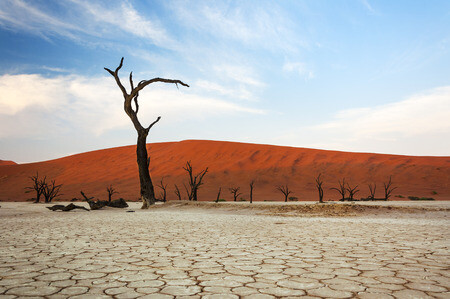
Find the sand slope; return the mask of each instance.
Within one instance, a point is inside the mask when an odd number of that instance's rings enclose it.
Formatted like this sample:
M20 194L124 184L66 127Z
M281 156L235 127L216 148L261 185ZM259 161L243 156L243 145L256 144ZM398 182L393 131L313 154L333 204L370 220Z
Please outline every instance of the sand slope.
M274 187L287 183L300 200L315 200L317 196L314 184L314 177L323 172L324 179L325 199L339 199L339 194L329 188L337 186L337 181L345 177L351 185L359 184L361 190L356 197L367 196L368 192L367 183L373 182L377 183L377 196L382 198L382 184L391 175L398 189L394 191L395 195L431 196L439 200L450 200L450 157L421 157L343 152L229 142L188 140L189 141L148 144L152 159L151 174L155 184L163 177L168 184L168 199L176 199L173 192L175 183L184 191L183 182L187 182L186 172L181 167L190 159L195 172L209 166L209 170L199 195L201 200L215 200L218 188L222 187L222 198L232 200L228 187L241 187L242 197L247 199L249 190L248 183L255 178L254 200L282 200L282 195ZM135 146L120 147L84 153L54 160L36 163L11 165L0 164L0 201L25 200L33 195L24 193L24 187L30 184L29 177L37 172L64 185L62 190L65 200L80 196L78 191L82 190L89 195L103 199L107 197L106 188L111 183L120 192L119 196L131 200L137 199L139 195L138 179L135 152ZM155 187L158 194L160 189Z
M12 162L14 161L4 160L0 160L0 166L5 165L15 165L18 163Z

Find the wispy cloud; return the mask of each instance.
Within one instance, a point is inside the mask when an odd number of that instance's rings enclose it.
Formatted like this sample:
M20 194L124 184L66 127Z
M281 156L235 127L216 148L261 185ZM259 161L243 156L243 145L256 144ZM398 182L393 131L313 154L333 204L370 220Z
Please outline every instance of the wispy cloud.
M219 95L225 96L236 99L253 100L254 98L251 92L244 86L237 86L234 84L231 86L225 86L212 81L204 80L199 80L192 86L198 88L201 90L207 92L211 92L215 93Z
M0 131L0 138L13 136L22 137L45 137L48 132L54 132L61 128L60 123L67 131L80 129L91 134L98 135L107 131L128 126L129 122L123 110L123 105L120 92L111 78L105 77L61 76L53 78L47 78L40 75L5 75L0 77L0 121L2 125ZM157 116L161 115L170 123L175 123L189 119L205 119L219 115L241 113L262 114L264 111L243 106L234 103L168 87L155 85L141 93L140 100L141 105L140 116L144 125L146 120L151 121ZM160 101L154 99L165 99Z
M310 79L314 78L314 73L312 70L308 69L305 63L299 62L286 62L283 66L283 71L288 72L295 72L302 77L306 79Z
M413 136L417 134L422 134L440 132L450 134L450 124L448 117L450 114L450 87L441 87L426 93L413 96L405 100L398 102L385 105L368 108L349 109L338 112L334 120L330 122L318 126L318 128L327 129L344 130L349 136L358 137L383 139L384 137L399 136Z
M45 39L49 40L51 36L61 36L75 40L80 39L76 36L82 32L87 33L83 28L54 16L36 6L22 0L6 0L1 2L0 3L0 25L15 31L23 31L37 35Z
M368 0L360 0L364 7L372 14L377 14L377 12L369 2Z
M0 25L15 31L22 31L37 35L48 40L55 36L66 38L84 44L92 42L96 44L101 40L107 43L120 37L129 35L142 38L148 42L164 48L174 47L175 41L171 39L169 35L157 20L150 20L142 16L129 2L107 2L103 3L79 0L62 1L58 3L62 8L57 13L44 6L40 6L36 2L20 0L5 0L0 3Z
M191 1L179 1L169 5L175 13L180 21L186 26L192 28L206 37L211 36L217 39L237 42L249 48L263 48L274 51L295 52L300 48L309 45L306 41L294 31L293 24L285 11L278 6L276 2L261 1L258 5L248 2L241 2L238 6L231 2Z
M415 95L401 101L379 106L344 110L338 112L332 121L304 129L320 138L306 145L321 148L372 152L375 151L387 153L448 155L450 151L450 123L448 119L450 112L450 86L437 88L425 93Z

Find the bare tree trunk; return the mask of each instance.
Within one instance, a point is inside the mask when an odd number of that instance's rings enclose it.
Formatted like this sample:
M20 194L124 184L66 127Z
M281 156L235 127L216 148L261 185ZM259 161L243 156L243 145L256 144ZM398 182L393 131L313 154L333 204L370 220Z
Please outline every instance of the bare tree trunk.
M187 171L189 176L189 183L190 189L189 191L185 184L185 187L186 191L190 200L197 201L198 190L203 183L203 181L202 183L203 178L208 171L208 167L196 175L193 175L193 169L191 164L190 161L186 161L186 166L182 168Z
M216 200L215 202L218 203L220 198L221 191L221 187L219 187L219 188Z
M174 187L175 185L175 190L174 192L180 201L181 201L182 197L181 199L181 193L177 185L175 183Z
M144 129L143 131L138 131L137 148L136 147L138 170L139 168L140 188L140 193L143 204L142 208L144 209L154 204L156 200L154 190L153 184L150 175L149 170L149 166L150 160L148 156L146 145L147 133Z
M253 201L253 192L254 182L256 181L252 180L249 185L250 185L250 203L254 202Z

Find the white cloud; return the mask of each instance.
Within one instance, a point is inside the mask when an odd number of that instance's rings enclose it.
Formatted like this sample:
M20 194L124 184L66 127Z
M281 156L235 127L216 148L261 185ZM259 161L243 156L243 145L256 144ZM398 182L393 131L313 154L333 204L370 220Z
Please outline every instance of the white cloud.
M170 48L176 44L157 20L150 20L142 16L129 2L119 2L115 3L110 1L103 3L79 0L73 0L57 3L65 8L57 12L49 10L35 2L28 2L21 0L5 0L0 3L0 25L13 30L19 30L38 35L48 40L53 36L59 36L70 39L82 44L89 43L98 44L100 39L103 45L120 37L130 35L141 38L161 47Z
M371 108L365 108L344 110L337 113L335 120L319 126L318 128L344 130L351 136L370 138L383 138L386 136L394 135L399 137L438 132L445 132L450 133L450 123L449 119L450 111L450 87L441 87L424 94L416 95L402 101Z
M314 78L314 73L313 71L308 69L304 63L300 62L286 62L283 66L283 71L288 72L295 72L306 79L310 79Z
M238 42L250 48L262 48L274 51L295 52L302 47L306 47L307 43L295 33L294 26L289 17L275 2L262 2L257 5L251 2L240 2L238 6L230 2L192 1L179 2L172 3L171 8L182 22L187 26L194 29L203 34L209 34L218 39Z
M119 29L134 36L144 38L151 41L156 45L167 48L171 48L175 46L175 41L170 38L164 27L159 24L158 20L151 20L144 17L128 2L121 2L119 6L111 6L109 2L108 5L102 5L91 1L77 0L71 0L81 8L81 10L90 13L89 17L93 18L95 22L95 26L100 27L104 33L107 26L113 25L114 27ZM87 19L89 18L83 15L83 19Z
M58 35L73 39L77 39L75 32L79 33L83 31L82 27L77 27L74 23L66 22L48 13L43 11L27 2L20 0L6 0L1 2L0 3L0 25L2 25L13 30L20 30L33 33L47 39L53 35Z
M234 83L233 86L224 86L220 84L206 80L199 80L191 87L197 88L203 91L216 93L217 94L235 99L253 100L253 96L251 92L244 86L236 86Z
M368 0L361 0L361 2L366 9L372 14L377 14L377 12L369 2Z
M225 76L232 79L238 83L253 86L260 87L258 86L263 86L263 83L256 79L256 74L254 73L252 68L244 66L233 65L229 64L225 64L221 65L218 65L213 68L218 76Z
M301 145L305 146L350 151L376 152L415 155L448 155L450 151L450 86L433 89L428 92L412 96L402 101L379 106L344 110L338 112L332 121L308 128L301 129L314 137Z
M0 138L11 137L31 137L35 138L44 137L48 134L70 134L76 130L82 130L90 134L99 135L107 131L130 126L130 121L123 111L123 102L121 94L112 77L61 76L49 78L34 74L30 75L5 75L0 77ZM175 86L163 86L156 84L146 88L140 95L140 108L139 115L143 126L147 125L160 115L170 122L175 123L180 121L211 117L224 114L247 113L265 113L260 110L246 107L222 100L191 93L182 87L178 90Z

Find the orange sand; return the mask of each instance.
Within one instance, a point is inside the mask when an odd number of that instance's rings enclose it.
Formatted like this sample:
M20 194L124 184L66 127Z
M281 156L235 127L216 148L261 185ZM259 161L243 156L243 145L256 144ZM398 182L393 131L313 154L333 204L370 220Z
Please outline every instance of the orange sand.
M161 191L155 185L163 176L168 185L168 200L176 199L173 186L177 183L185 198L183 183L187 183L187 174L182 168L187 160L191 160L195 173L208 166L209 170L199 193L200 200L213 201L216 197L218 188L222 187L222 197L228 201L233 200L228 188L240 186L243 198L248 199L250 181L255 178L254 200L283 200L282 194L276 190L276 185L287 184L295 192L291 195L303 200L317 200L317 193L314 183L315 176L322 172L324 179L325 200L338 199L339 194L329 188L338 186L338 181L345 177L351 185L359 184L361 191L355 196L359 198L368 195L367 183L377 183L377 197L383 197L383 183L392 176L396 189L393 195L428 197L432 197L438 200L450 200L450 157L424 157L355 153L229 142L188 140L189 141L148 144L151 157L151 173L157 194ZM87 195L102 199L107 197L106 187L111 184L121 193L115 197L122 197L128 200L136 200L139 196L139 182L134 145L79 154L49 161L25 164L15 164L9 161L0 161L0 201L22 201L34 196L34 193L24 194L24 187L30 185L29 177L38 171L41 176L46 175L48 179L55 179L57 183L62 183L62 199L69 200L80 195L79 191L83 190ZM395 200L400 198L391 197Z
M0 166L5 165L16 165L16 163L12 161L4 160L0 160Z

